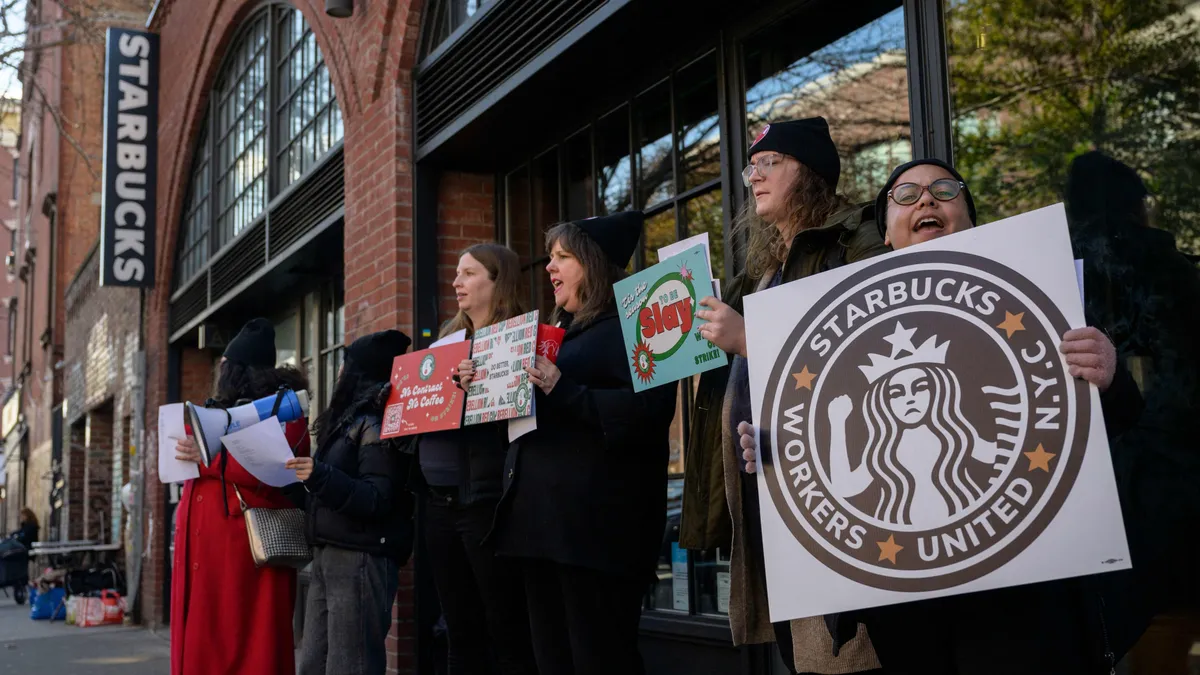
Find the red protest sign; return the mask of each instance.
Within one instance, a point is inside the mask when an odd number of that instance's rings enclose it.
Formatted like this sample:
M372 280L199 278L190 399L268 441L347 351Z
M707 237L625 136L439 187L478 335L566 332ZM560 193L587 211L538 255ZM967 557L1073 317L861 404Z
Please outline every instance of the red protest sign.
M465 395L452 379L460 362L470 358L471 340L451 344L399 356L394 359L391 381L391 391L385 407L381 438L385 439L415 434L460 428Z

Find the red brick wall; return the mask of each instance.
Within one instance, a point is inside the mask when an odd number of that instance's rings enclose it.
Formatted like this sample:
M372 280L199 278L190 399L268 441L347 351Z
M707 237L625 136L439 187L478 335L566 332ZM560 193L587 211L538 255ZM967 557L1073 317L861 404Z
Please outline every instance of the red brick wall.
M64 540L78 540L83 539L85 521L84 516L84 500L86 480L86 420L81 420L69 428L64 440L69 444L64 450L63 455L66 466L63 473L67 481L65 505L64 503L65 533Z
M354 17L338 20L325 16L318 0L299 0L293 3L311 26L330 72L344 120L345 177L344 280L347 342L369 331L398 327L412 334L412 80L422 0L377 0L357 2ZM180 218L196 136L219 64L243 19L260 3L256 0L163 0L151 28L162 35L160 95L157 270L160 279L171 279ZM157 406L167 401L167 326L170 286L164 283L155 288L147 305L147 430L155 428ZM412 576L407 569L402 572L396 624L388 644L395 648L390 671L413 673ZM164 538L155 535L144 578L145 617L151 625L162 622ZM185 397L210 388L212 380L190 381L188 362L201 357L184 353L183 383ZM152 489L149 499L157 533L166 525L163 492ZM150 462L146 484L157 485L157 470Z
M438 243L439 315L442 321L455 315L457 307L453 285L459 255L465 248L478 243L495 241L495 201L493 176L461 173L444 173L441 178L438 191Z
M113 417L111 405L88 413L87 419L84 512L84 538L102 542L114 541L111 530L113 491Z

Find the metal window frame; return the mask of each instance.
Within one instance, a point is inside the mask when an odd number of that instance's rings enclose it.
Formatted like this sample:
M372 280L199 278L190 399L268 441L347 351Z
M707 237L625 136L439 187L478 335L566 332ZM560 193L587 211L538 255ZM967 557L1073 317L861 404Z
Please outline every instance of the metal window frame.
M188 185L190 195L199 172L203 172L208 181L206 225L206 234L190 248L177 246L174 295L189 287L246 231L253 229L259 221L268 217L272 208L316 170L336 151L343 146L344 132L336 139L307 166L296 180L288 182L281 180L283 163L277 161L279 147L277 115L281 81L277 73L280 25L298 9L280 0L261 2L244 20L222 60L207 100L207 107L197 145L207 156L207 166L194 157ZM255 48L245 67L236 73L235 83L244 79L255 58L264 57L264 83L249 100L256 101L264 97L264 125L237 157L244 158L260 140L264 145L263 168L233 196L222 198L227 191L223 181L234 169L237 159L232 160L223 172L221 165L222 144L236 131L236 124L251 111L250 105L233 116L229 130L219 130L222 110L233 94L233 89L223 93L219 85L231 75L245 42L253 37L255 27L265 25L265 45ZM221 229L231 221L229 214L244 205L249 192L262 189L262 207L238 229L225 236ZM340 115L336 93L331 84L329 101L302 130L301 137L327 113L331 132ZM178 275L183 260L201 248L200 240L207 246L201 261L184 279ZM180 223L191 225L199 206L189 196ZM307 74L305 82L325 65L325 56L315 44L318 68ZM307 32L312 32L312 28L300 13Z

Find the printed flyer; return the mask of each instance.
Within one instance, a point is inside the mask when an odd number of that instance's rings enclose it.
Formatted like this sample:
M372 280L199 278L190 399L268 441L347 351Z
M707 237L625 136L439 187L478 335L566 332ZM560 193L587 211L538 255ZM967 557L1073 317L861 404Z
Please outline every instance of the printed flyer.
M391 380L392 387L385 409L381 437L385 439L403 436L459 428L466 396L452 379L461 361L470 358L471 342L462 341L398 356L394 359Z
M529 416L533 413L533 386L524 368L534 364L539 331L537 310L479 329L474 335L472 353L476 374L467 396L464 425L474 425Z
M700 335L698 327L705 322L696 316L700 299L711 295L712 286L706 247L697 245L614 284L615 295L618 300L622 330L630 366L634 390L639 392L726 365L728 361L726 353Z

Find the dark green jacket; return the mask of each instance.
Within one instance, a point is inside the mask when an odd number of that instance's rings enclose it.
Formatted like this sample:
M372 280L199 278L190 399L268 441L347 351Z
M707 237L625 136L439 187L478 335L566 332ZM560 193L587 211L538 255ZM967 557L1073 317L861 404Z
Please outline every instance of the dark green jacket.
M696 550L718 548L729 550L732 535L729 510L725 493L721 454L725 440L722 416L730 366L703 373L697 389L687 449L680 540L680 547ZM880 237L875 222L873 204L852 205L834 214L824 226L799 232L794 239L784 266L782 282L787 283L830 269L869 258L889 251ZM722 301L744 316L743 298L756 290L762 280L742 273L724 286Z
M704 373L699 381L687 452L679 546L691 549L721 548L731 552L729 620L734 645L772 642L776 639L768 614L765 571L761 561L746 553L746 525L739 465L729 418L731 373L745 373L746 360L737 355L727 367ZM833 215L824 226L799 232L794 238L780 278L785 283L887 252L875 223L872 206L850 206ZM880 666L862 626L838 651L822 617L791 621L795 670L802 672L839 673L859 672ZM742 274L726 287L723 300L742 314L744 296L765 287L777 270L771 269L763 278L751 279Z

